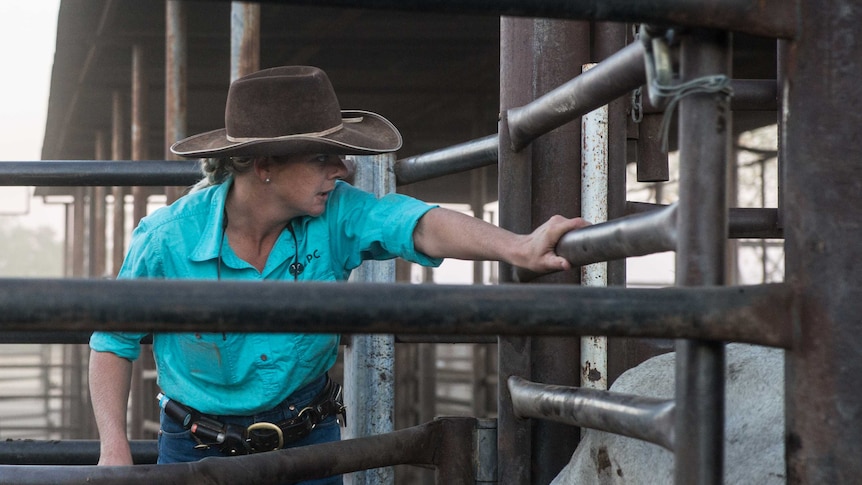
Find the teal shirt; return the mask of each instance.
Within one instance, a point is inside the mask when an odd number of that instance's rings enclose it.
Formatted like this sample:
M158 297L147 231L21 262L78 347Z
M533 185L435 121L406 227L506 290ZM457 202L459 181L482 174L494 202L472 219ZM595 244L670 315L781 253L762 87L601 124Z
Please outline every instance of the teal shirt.
M263 271L240 259L231 249L222 229L225 199L231 185L229 181L183 197L143 219L133 233L128 253L119 274L120 278L216 279L219 272L222 279L294 281L288 267L298 258L304 267L297 280L344 281L363 260L400 257L427 266L439 265L440 261L417 252L413 244L413 231L420 218L434 206L399 194L389 194L380 199L340 181L331 194L324 213L317 217L302 217L292 222L295 238L288 229L283 230L271 251ZM273 408L294 392L320 376L334 364L338 349L338 335L323 334L222 333L157 333L152 337L159 386L166 395L206 413L220 415L249 415ZM92 350L112 353L130 360L138 359L144 333L96 332L89 339Z

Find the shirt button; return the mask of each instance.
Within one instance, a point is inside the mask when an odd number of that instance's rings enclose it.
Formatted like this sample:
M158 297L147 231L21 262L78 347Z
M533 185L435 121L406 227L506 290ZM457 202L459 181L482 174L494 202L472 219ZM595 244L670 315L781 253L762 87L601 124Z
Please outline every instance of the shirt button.
M267 361L267 356L266 354L262 354L261 357L260 357L262 361Z

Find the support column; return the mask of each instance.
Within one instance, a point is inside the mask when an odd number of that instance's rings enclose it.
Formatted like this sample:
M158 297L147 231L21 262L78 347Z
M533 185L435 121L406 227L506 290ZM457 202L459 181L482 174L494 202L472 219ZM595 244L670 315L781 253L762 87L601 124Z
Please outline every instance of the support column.
M725 252L727 233L727 171L731 139L731 120L728 94L720 92L711 94L692 94L679 102L680 185L676 284L680 286L720 286L725 284ZM681 340L676 343L676 367L675 484L721 485L723 481L724 409L724 343ZM730 35L725 32L696 31L683 38L681 52L681 74L684 82L719 74L730 75Z
M165 141L164 154L165 160L176 160L181 159L170 151L170 146L175 142L186 137L187 131L187 25L186 2L179 0L167 0L166 5L166 39L165 62ZM165 187L166 203L170 204L182 194L182 187Z
M858 247L862 237L862 162L862 146L858 142L862 113L855 105L862 97L862 63L858 62L862 39L857 30L862 18L862 6L858 2L801 0L796 5L799 12L798 37L781 52L780 162L782 169L783 194L782 198L786 256L786 281L795 287L803 302L794 323L794 349L786 354L786 450L789 484L856 484L862 474L862 356L862 256Z
M113 246L112 253L112 265L111 272L113 276L117 276L125 255L125 199L126 187L113 187L112 192L114 202L112 214L113 221L112 242ZM123 95L118 91L114 91L112 99L112 117L111 156L113 160L125 160L126 143L124 125Z
M231 5L231 71L230 76L231 82L243 76L259 70L260 58L260 4L234 1Z
M501 24L501 110L504 114L499 131L500 135L499 159L500 171L499 181L501 226L519 233L527 233L556 213L569 217L580 216L580 123L576 120L545 135L520 152L514 153L509 142L506 110L524 105L580 74L582 65L589 62L589 23L540 19L503 19ZM568 462L577 444L579 435L576 429L549 422L521 420L513 415L506 382L509 376L518 375L538 382L571 386L579 384L580 342L578 338L507 338L499 339L499 393L498 460L501 483L549 483ZM536 282L574 284L579 283L579 272L574 271L537 278ZM512 282L511 269L501 264L501 283ZM569 360L560 361L559 355L566 355Z
M148 149L149 128L148 107L149 87L147 82L146 63L146 57L143 46L135 45L132 50L132 86L131 129L131 160L145 160L149 158ZM136 186L132 188L133 198L133 215L134 227L146 215L148 188Z
M395 377L394 373L395 347L393 334L376 334L370 335L351 335L344 354L345 403L349 412L348 427L342 431L345 439L363 437L392 432L394 428ZM396 190L396 182L393 168L395 157L392 153L374 156L360 156L354 157L356 163L355 186L381 197ZM353 282L395 282L395 260L382 261L366 261L350 276ZM381 485L394 483L394 468L384 467L345 475L344 480L347 485Z

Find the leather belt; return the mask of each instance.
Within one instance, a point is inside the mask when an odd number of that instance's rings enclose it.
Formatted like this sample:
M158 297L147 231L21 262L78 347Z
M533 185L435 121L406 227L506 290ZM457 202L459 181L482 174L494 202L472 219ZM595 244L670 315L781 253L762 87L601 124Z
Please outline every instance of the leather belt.
M262 422L254 423L246 427L238 424L226 423L206 416L192 408L159 394L159 401L166 414L191 432L198 442L195 448L208 449L217 445L221 451L229 455L240 455L280 449L285 445L305 437L322 421L333 415L341 415L342 426L346 426L346 409L343 403L343 393L341 385L333 381L327 376L326 384L321 392L293 418L276 423Z

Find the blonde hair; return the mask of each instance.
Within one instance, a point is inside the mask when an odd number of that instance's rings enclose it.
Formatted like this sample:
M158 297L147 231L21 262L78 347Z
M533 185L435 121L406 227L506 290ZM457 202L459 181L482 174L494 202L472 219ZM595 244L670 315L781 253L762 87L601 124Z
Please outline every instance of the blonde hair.
M257 157L226 157L224 158L205 158L200 160L200 166L203 178L190 188L189 194L206 188L212 186L221 184L231 176L248 171L252 166Z

